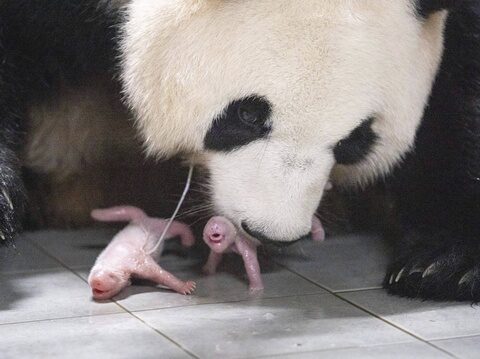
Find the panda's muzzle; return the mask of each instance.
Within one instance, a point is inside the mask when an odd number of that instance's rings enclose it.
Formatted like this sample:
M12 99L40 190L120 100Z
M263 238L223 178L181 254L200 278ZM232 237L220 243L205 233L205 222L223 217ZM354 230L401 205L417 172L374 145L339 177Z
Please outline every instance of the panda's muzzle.
M296 239L291 241L280 241L270 238L259 231L251 229L248 224L244 221L242 221L241 226L244 231L249 235L258 240L264 244L272 244L278 247L285 247L290 246L300 241L307 239L312 239L312 234L311 232Z

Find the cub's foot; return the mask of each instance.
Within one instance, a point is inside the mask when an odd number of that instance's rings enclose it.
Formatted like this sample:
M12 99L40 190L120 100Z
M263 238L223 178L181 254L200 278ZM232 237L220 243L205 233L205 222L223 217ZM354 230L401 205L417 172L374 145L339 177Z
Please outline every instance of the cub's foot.
M192 281L187 281L182 287L179 292L180 294L187 295L192 295L196 288L196 283Z
M478 245L459 244L441 247L413 246L407 250L403 250L402 256L391 265L388 271L383 284L389 293L406 297L433 300L448 300L480 302L480 250Z

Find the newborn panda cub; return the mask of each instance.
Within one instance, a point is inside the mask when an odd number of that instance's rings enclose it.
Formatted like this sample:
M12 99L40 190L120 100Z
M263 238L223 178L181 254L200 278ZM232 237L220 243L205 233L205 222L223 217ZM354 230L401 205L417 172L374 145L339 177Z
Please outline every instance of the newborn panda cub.
M184 295L192 294L196 288L195 282L191 281L184 282L159 266L157 261L163 250L163 242L158 246L158 238L166 228L168 221L149 217L139 208L128 206L93 210L91 216L96 220L104 222L113 222L130 221L129 225L118 233L97 259L89 275L88 282L92 290L93 297L98 300L110 299L119 293L130 284L132 278L145 279L172 289ZM211 252L207 262L203 269L206 274L214 274L225 252L233 252L242 255L250 285L250 291L264 290L260 268L257 257L257 248L258 242L251 240L239 233L231 222L223 217L213 217L205 227L203 236L205 243L210 247ZM184 247L192 247L195 241L193 234L187 225L174 221L165 235L167 239L179 236ZM315 216L312 222L312 238L316 241L323 241L326 236L322 225Z
M243 259L249 282L249 288L251 292L259 291L264 289L260 268L257 256L257 250L258 242L250 240L240 233L238 233L236 227L227 219L223 217L213 217L207 224L204 229L203 238L206 244L210 247L211 251L207 262L203 268L204 273L211 275L215 273L217 268L221 261L224 253L232 252L241 255ZM319 242L325 240L325 232L321 223L317 217L313 217L312 224L312 239Z
M131 223L118 233L107 247L100 255L90 273L88 280L94 298L98 300L110 299L119 293L130 284L132 278L144 279L169 288L184 295L192 294L197 286L193 281L184 282L159 266L157 261L163 250L163 242L157 249L158 238L163 232L168 222L162 219L150 218L140 209L133 207L126 206L92 211L92 217L96 220L106 222L120 222L127 221ZM189 227L179 222L173 222L167 233L166 238L180 237L182 245L186 247L193 246L195 239Z

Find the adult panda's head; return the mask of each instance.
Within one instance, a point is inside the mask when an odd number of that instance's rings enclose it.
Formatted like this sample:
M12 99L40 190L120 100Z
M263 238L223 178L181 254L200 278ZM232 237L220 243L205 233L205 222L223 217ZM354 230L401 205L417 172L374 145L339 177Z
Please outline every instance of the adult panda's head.
M167 156L181 152L197 154L210 171L212 197L217 211L257 237L290 243L310 232L311 218L321 199L325 185L330 176L340 185L363 184L389 171L412 145L442 55L444 26L448 1L372 0L132 0L123 37L123 78L126 96L138 118L138 125L151 154Z

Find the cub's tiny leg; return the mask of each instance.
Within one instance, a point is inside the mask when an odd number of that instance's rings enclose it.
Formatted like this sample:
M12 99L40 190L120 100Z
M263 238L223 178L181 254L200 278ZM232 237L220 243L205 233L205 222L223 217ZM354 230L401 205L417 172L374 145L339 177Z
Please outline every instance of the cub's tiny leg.
M260 266L258 261L257 252L257 247L252 243L248 240L241 237L238 237L236 243L238 252L239 252L243 259L249 282L250 283L249 288L251 292L262 290L264 289L263 280L262 282Z
M217 270L218 266L221 262L223 258L223 254L221 253L217 253L213 251L210 251L210 253L207 262L202 269L205 274L210 275L215 274Z
M192 247L195 243L195 237L192 232L190 228L190 227L185 224L175 221L171 224L171 225L168 231L168 237L171 238L180 237L181 242L182 246L188 248Z
M150 257L146 257L145 261L143 266L135 271L135 275L143 279L152 281L157 284L165 286L181 294L186 295L190 295L195 291L196 287L196 283L192 281L185 282L179 279L172 274L161 267Z

